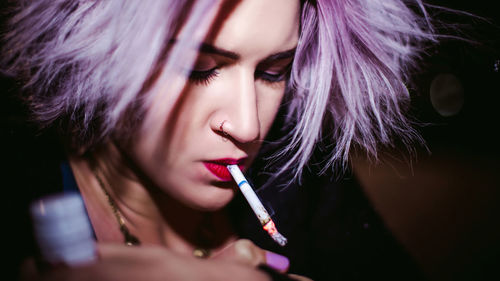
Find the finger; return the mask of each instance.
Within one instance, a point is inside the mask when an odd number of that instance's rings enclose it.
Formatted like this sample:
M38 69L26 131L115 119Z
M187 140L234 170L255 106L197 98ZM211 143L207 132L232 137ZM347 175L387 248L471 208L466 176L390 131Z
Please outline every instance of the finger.
M98 256L101 261L106 260L112 262L122 262L124 263L132 261L136 262L141 261L146 263L152 260L159 258L169 257L175 254L163 247L150 245L142 245L141 247L131 246L127 246L123 244L119 243L101 243L97 245L97 250Z
M240 239L227 247L212 257L216 259L221 259L232 260L242 264L244 264L255 267L259 265L264 264L276 270L284 273L288 270L289 266L289 260L284 256L268 251L262 249L249 240L245 239Z
M122 244L114 243L98 243L97 246L97 253L99 258L118 256L127 255L129 254L132 247L129 246L127 247Z
M266 261L265 265L266 264L270 267L280 272L284 273L288 271L290 263L287 257L269 251L265 251Z
M288 274L288 278L289 277L294 280L301 281L313 281L313 280L307 277L301 275L293 274Z
M221 259L234 261L243 264L252 266L256 266L265 263L265 251L261 249L254 244L250 240L244 239L240 239L231 244L222 250L214 254L211 258L217 259Z

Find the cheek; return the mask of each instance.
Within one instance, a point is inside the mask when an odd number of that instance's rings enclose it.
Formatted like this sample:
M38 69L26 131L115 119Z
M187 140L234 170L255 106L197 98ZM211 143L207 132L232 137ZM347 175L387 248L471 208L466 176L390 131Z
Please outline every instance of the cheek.
M148 127L142 130L138 130L138 134L130 140L124 150L140 171L156 185L160 187L166 185L169 172L178 168L176 166L181 165L183 152L187 151L189 144L181 140L189 139L190 125L186 116L191 116L190 107L185 105L187 101L182 95L172 110L170 116L175 116L175 118L171 118L164 116L151 120Z
M180 95L170 114L155 122L155 125L148 129L148 133L143 133L138 139L138 144L135 153L145 161L149 161L146 165L152 170L162 174L166 173L176 166L181 165L186 155L190 155L195 147L192 142L197 136L195 134L201 130L203 110L203 101L200 102L197 98L198 94L188 86Z
M190 139L196 140L196 137L189 133L181 133L171 138L168 138L169 142L165 142L167 138L161 138L151 141L147 136L139 139L127 152L136 165L141 171L153 184L159 190L175 200L195 209L208 211L217 210L228 204L234 195L235 190L226 186L222 187L214 186L211 183L199 180L200 176L196 167L193 168L193 159L198 159L192 155L199 155L196 149L190 149L197 146L195 142L190 142L182 141L183 137ZM162 133L152 133L156 135L166 135L166 131L162 129ZM178 119L178 124L182 120ZM188 128L184 128L189 132Z

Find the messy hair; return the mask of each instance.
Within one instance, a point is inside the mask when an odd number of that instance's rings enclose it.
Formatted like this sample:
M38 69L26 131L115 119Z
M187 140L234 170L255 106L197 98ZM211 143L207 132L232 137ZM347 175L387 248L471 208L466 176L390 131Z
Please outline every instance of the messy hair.
M177 62L192 64L195 58L182 51L191 46L193 35L200 43L209 31L210 22L215 18L220 0L148 0L134 1L111 0L103 1L81 0L18 0L9 12L11 16L3 36L0 66L3 73L19 79L35 120L43 127L59 126L73 146L88 149L99 145L121 127L125 114L129 120L133 111L139 124L148 124L142 119L154 96L165 95L165 104L155 107L164 113L171 109L183 86L174 86L167 94L154 86L168 81ZM375 156L379 144L391 144L396 136L407 144L417 137L405 114L405 107L410 97L406 85L410 71L424 48L426 42L436 40L422 0L302 0L301 27L299 40L287 88L287 123L292 129L286 140L286 149L274 156L287 158L285 168L292 168L298 177L307 163L318 141L328 137L332 147L327 159L330 166L346 161L351 147L355 144ZM177 43L172 47L167 43L175 38Z

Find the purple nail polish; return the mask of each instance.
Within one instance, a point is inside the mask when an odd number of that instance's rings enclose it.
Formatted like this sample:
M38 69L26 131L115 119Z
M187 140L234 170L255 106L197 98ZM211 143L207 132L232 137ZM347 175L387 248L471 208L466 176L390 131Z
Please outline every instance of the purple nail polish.
M285 271L288 269L289 265L289 261L287 257L277 254L272 252L266 251L266 262L268 266L276 270L281 271Z

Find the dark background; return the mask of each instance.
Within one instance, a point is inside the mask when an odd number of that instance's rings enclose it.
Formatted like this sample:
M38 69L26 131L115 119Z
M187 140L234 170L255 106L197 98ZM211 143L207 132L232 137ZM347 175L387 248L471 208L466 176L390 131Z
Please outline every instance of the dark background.
M483 18L476 18L465 15L448 15L442 14L437 16L450 25L443 32L463 37L476 42L469 42L461 40L444 39L436 49L426 58L424 72L417 77L418 93L414 100L415 112L421 121L434 124L422 130L428 142L442 146L454 146L458 149L475 154L480 153L488 155L492 153L499 155L499 150L495 136L499 121L500 81L500 11L495 7L495 1L459 1L440 1L428 1L434 4L469 12ZM460 80L464 89L464 105L458 114L448 117L439 116L430 103L429 88L433 78L440 73L451 73Z
M428 56L424 57L422 71L416 74L412 111L422 125L419 129L426 141L427 148L420 147L410 162L405 156L398 157L399 150L375 163L363 158L354 159L353 166L366 192L385 221L399 239L417 259L431 280L496 280L500 278L497 269L500 264L500 150L498 136L500 116L500 11L496 7L497 1L434 0L429 3L468 12L477 16L438 13L435 18L442 20L441 29L444 33L462 37L469 40L442 39L440 45L429 50ZM457 78L463 89L463 106L455 115L443 116L436 111L431 102L430 85L438 75L444 73L451 74Z
M500 180L500 152L498 137L500 114L500 13L495 6L497 1L478 0L472 1L435 0L430 3L469 12L482 18L442 13L435 15L445 23L441 27L443 32L467 38L470 40L443 39L440 45L429 49L428 55L423 58L421 71L415 74L415 84L413 91L412 111L420 123L427 125L418 127L427 143L427 148L421 147L417 149L416 157L409 163L398 158L390 158L375 164L362 158L354 159L353 167L370 198L396 236L413 254L432 280L485 280L488 273L493 273L498 277L494 267L500 264L500 218ZM460 82L463 88L463 107L453 116L442 116L435 110L430 100L430 86L435 77L443 73L453 74ZM13 90L11 81L0 79L1 96L0 111L1 140L22 118L23 106L9 97ZM1 150L9 150L3 144ZM0 8L6 4L0 2Z

